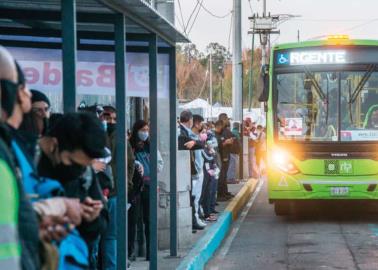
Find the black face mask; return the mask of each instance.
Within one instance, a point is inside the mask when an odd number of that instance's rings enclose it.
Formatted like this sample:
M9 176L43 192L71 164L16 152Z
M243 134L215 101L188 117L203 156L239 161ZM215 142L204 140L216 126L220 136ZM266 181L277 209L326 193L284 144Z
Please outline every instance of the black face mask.
M87 168L79 164L74 163L70 165L65 165L62 163L61 163L56 166L55 167L54 169L59 180L66 182L76 180L85 172L86 169Z
M41 158L38 165L38 170L40 175L46 177L48 177L57 180L61 182L65 182L77 180L85 171L86 167L79 164L74 163L71 165L64 165L63 163L57 164L59 165L54 166L48 157L43 153L42 152Z
M114 132L116 128L116 124L112 123L108 123L107 126L107 131L108 135L110 135Z
M0 79L1 100L1 106L8 115L8 116L12 116L14 106L17 98L17 93L19 85L11 81L2 79L1 81Z

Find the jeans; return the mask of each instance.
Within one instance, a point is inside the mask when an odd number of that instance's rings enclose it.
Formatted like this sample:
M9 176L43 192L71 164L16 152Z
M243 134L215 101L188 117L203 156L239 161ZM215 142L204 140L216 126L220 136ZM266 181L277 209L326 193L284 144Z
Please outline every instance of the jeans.
M202 206L205 218L211 214L210 209L210 181L212 181L212 178L206 170L204 170L204 178L202 188L202 192L201 196L200 203Z
M117 261L117 227L116 214L117 202L115 197L113 197L109 199L108 204L109 218L109 222L106 233L105 232L104 251L104 269L107 270L115 270L117 269L116 265Z
M200 200L202 192L202 188L203 184L204 176L203 172L199 172L198 174L192 177L192 181L193 185L192 195L194 196L194 200L195 216L198 220L199 209L200 205Z
M210 184L210 211L211 213L215 211L216 202L217 196L218 182L218 178L214 177L211 177Z
M227 195L228 191L227 180L227 173L229 165L229 160L225 161L222 161L222 162L218 185L218 195L219 197L223 197Z
M144 230L145 237L146 243L146 260L149 260L150 256L150 204L149 206L150 200L150 187L149 185L145 185L142 192L141 197L141 208L143 216Z
M237 174L238 176L237 169L238 169L237 167L239 156L235 154L230 154L229 166L227 172L227 180L233 180L237 179Z

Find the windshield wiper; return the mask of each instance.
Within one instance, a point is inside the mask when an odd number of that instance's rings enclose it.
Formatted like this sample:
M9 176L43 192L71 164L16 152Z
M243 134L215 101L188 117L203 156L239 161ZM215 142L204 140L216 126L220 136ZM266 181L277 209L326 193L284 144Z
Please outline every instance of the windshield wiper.
M353 119L352 108L353 110L352 105L353 103L349 102L349 111L350 121L352 125L353 127L354 125ZM348 88L349 96L350 101L351 99L352 94L352 90L351 81L350 80L347 80Z
M328 104L328 101L320 86L316 80L313 74L305 65L304 70L306 75L310 80L315 89L317 94L323 102L327 102Z
M377 65L375 64L371 64L373 65L369 65L368 69L363 76L361 80L354 91L349 101L350 104L353 104L362 90L366 83L369 79L372 74L375 70Z

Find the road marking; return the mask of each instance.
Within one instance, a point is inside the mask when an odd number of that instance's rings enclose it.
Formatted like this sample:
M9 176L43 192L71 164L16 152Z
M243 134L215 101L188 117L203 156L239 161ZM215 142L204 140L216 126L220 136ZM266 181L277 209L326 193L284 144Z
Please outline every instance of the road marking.
M243 211L233 227L231 232L227 238L225 243L220 250L219 254L219 258L224 259L229 251L230 247L240 228L244 221L244 220L253 204L258 195L261 190L264 183L264 179L262 178L261 177L258 185L254 193Z

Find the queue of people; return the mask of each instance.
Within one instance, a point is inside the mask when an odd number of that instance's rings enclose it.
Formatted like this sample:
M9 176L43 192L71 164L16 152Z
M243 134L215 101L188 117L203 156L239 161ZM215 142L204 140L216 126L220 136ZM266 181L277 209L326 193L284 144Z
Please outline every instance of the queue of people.
M116 145L116 130L117 110L111 106L87 106L81 103L77 113L51 113L50 102L46 95L37 90L28 88L23 72L17 62L5 48L0 46L0 98L1 102L0 135L0 232L2 236L0 242L0 269L46 270L83 269L117 269L117 232L116 208L117 202ZM127 142L128 148L128 172L129 224L129 252L131 261L137 255L143 255L149 260L149 189L150 171L149 124L140 120L136 122ZM136 236L138 237L138 253L134 249ZM158 169L162 169L163 164L160 154Z
M117 269L117 184L116 162L117 142L116 134L117 112L115 107L79 104L78 112L65 114L51 113L50 101L42 92L28 88L22 69L7 50L0 46L0 97L1 103L0 126L0 231L0 269L47 270L54 269ZM217 221L217 201L229 201L233 196L226 185L236 179L236 160L241 150L239 126L235 125L232 130L227 114L221 114L218 121L206 123L200 115L193 115L189 110L180 114L178 143L180 150L189 150L191 158L191 195L193 231L202 230L209 223ZM150 183L158 179L151 179L149 123L139 119L133 126L127 140L128 218L128 251L130 262L138 256L149 260L149 243ZM163 169L163 161L158 151L158 172ZM263 141L264 137L261 132L256 141ZM264 158L264 154L257 149L258 157Z
M216 222L218 212L216 209L217 201L228 201L235 196L228 191L228 184L232 184L239 183L237 175L239 156L241 152L241 142L242 136L239 123L234 123L232 130L230 120L225 113L220 114L216 122L205 122L203 117L199 115L194 115L188 110L184 110L180 115L178 126L178 144L179 150L186 150L190 151L191 175L191 189L190 198L192 209L192 228L194 233L205 228L209 222ZM260 161L264 158L265 140L265 134L261 126L253 130L250 127L249 123L244 123L244 130L243 135L248 136L253 144L250 148L254 150L257 145L256 151L251 151L251 157L248 159L252 160L250 176L254 177L253 170L257 168L253 162L256 158ZM256 163L259 166L261 162Z

